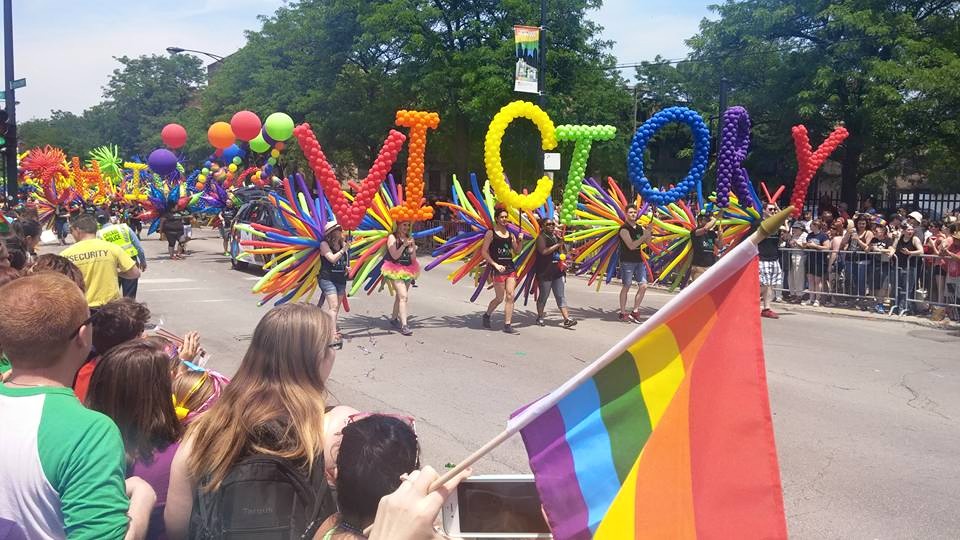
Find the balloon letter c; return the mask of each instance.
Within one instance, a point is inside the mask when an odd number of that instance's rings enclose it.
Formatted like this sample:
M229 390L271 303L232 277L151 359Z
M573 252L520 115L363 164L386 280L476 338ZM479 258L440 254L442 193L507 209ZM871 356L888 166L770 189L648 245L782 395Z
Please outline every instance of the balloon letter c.
M507 184L501 159L501 144L506 129L513 120L519 117L527 118L535 124L540 131L543 150L552 150L557 146L556 129L548 114L535 104L522 101L514 101L504 106L492 119L486 135L484 149L484 158L488 179L498 201L509 207L524 210L533 210L543 205L549 196L554 182L547 175L540 178L533 193L520 195Z

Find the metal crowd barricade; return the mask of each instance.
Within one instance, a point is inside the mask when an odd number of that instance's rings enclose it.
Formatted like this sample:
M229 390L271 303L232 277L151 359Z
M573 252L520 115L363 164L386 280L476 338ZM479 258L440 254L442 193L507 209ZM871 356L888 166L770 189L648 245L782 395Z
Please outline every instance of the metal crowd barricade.
M906 309L911 313L917 315L930 314L932 318L941 320L947 316L956 320L960 317L960 276L950 276L950 267L947 260L937 255L927 254L909 257L901 275L909 282L904 288Z
M774 287L786 300L811 305L839 305L886 313L892 313L896 304L896 292L900 290L899 273L896 266L896 259L881 253L860 251L841 251L789 248L781 248L781 266L783 273L783 281L780 287Z

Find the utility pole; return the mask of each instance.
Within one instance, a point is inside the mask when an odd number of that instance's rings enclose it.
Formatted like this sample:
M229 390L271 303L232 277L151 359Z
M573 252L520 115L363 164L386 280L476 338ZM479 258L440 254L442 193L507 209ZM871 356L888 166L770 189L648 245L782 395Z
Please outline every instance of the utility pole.
M547 46L546 41L546 26L547 0L540 0L540 25L538 51L538 103L541 109L546 109L546 50ZM539 150L539 170L542 175L545 171L544 156L545 153L541 146L538 146ZM552 172L550 175L552 179Z
M4 77L5 107L8 125L6 136L5 156L6 196L9 203L14 205L18 195L17 138L17 128L15 110L16 103L14 90L12 84L14 77L14 65L12 15L12 0L3 0L4 20L5 75Z

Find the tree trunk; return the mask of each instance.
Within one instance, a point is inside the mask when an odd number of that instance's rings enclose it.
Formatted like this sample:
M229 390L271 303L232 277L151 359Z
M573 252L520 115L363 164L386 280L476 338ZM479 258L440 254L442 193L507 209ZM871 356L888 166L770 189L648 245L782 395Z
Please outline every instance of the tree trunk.
M847 203L848 207L851 211L859 209L858 192L857 187L860 179L859 175L860 163L860 159L863 153L863 144L862 136L852 131L845 142L845 149L842 161L841 178L841 200Z

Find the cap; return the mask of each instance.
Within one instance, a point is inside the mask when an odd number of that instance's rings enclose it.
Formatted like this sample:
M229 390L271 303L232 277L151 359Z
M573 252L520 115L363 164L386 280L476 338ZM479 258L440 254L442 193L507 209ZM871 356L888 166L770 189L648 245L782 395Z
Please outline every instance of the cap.
M798 228L802 229L804 228L804 224L802 223L798 220L799 221L794 221L791 227L792 228Z
M916 211L909 213L907 216L917 221L918 223L922 221L923 217L921 213L917 211Z

